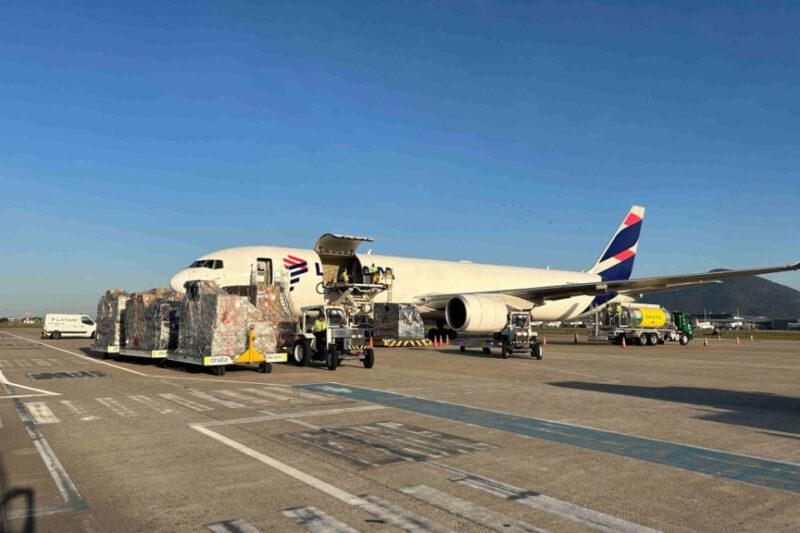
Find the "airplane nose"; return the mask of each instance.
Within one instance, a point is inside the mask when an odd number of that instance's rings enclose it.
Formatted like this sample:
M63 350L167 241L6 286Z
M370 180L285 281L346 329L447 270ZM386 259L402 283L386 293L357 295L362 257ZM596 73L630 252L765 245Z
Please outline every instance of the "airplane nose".
M184 283L189 280L187 274L185 271L181 271L172 277L170 281L170 287L174 290L178 292L185 292Z

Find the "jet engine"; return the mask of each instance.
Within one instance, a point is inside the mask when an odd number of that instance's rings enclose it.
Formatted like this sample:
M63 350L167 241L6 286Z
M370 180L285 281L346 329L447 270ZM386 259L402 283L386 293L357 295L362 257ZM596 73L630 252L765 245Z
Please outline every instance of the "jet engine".
M471 294L469 295L460 295L453 297L448 301L445 312L446 320L449 327L457 331L472 332L493 332L501 330L507 323L507 305L496 296L484 294Z

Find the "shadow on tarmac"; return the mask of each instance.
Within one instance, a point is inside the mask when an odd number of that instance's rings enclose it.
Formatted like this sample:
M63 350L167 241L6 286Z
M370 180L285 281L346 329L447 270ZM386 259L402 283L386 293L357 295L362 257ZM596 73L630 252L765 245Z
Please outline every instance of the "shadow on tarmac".
M30 488L8 488L6 482L6 476L5 465L1 456L0 458L0 533L9 533L12 531L9 526L9 514L12 510L19 516L24 516L24 522L20 529L14 530L26 533L32 533L35 529L35 517L33 511L34 507L35 493L34 489ZM21 498L24 502L22 507L12 505L12 502Z
M549 383L553 386L574 389L615 394L723 409L727 412L708 412L698 418L703 420L789 433L800 434L800 398L766 393L679 386L655 387L572 381Z

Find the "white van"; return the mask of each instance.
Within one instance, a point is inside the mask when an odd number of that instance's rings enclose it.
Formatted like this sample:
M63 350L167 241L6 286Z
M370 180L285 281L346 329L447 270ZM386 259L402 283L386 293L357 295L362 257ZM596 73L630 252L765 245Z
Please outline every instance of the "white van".
M41 334L42 338L58 339L62 337L79 337L94 338L96 333L96 322L87 315L73 314L46 314L44 321L43 329Z

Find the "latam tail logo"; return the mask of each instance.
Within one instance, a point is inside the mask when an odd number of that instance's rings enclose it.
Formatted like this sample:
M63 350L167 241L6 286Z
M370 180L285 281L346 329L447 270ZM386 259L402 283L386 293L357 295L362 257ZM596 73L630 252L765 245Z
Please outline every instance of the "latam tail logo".
M290 292L294 287L292 286L300 281L300 276L308 271L308 266L306 261L292 255L288 255L283 259L284 265L290 273Z
M644 208L635 205L630 210L608 245L590 272L601 276L604 281L622 280L629 279L631 275L644 216Z

